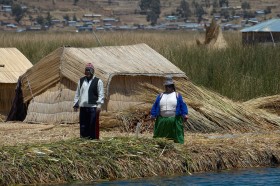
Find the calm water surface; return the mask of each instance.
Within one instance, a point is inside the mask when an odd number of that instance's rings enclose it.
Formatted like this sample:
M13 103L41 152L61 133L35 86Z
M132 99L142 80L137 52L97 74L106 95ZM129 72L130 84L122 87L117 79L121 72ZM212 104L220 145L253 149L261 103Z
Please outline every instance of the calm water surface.
M265 186L263 185L273 186L280 185L280 166L275 168L259 168L239 170L234 170L217 172L205 173L198 173L191 175L184 175L168 177L158 177L139 179L130 180L112 181L96 182L85 184L86 183L80 184L76 183L64 185L65 186L80 186L84 185L89 186L169 186L198 185L206 186L229 185L240 185L244 186L248 185Z

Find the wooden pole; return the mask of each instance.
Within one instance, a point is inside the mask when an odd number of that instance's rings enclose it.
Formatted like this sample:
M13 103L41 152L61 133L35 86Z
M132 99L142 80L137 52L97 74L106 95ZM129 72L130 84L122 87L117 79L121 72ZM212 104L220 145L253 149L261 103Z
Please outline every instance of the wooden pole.
M4 64L0 64L0 67L5 67L5 65Z

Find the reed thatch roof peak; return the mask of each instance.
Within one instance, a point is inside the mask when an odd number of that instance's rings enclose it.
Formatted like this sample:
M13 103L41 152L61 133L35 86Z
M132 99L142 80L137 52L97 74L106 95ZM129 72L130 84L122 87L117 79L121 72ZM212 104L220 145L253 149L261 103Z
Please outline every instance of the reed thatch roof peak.
M102 79L108 79L115 75L130 75L134 76L136 75L159 76L164 76L167 74L171 74L177 77L185 77L185 73L182 71L168 60L147 45L145 44L135 44L137 45L115 46L110 46L91 48L64 48L62 60L62 74L70 79L74 79L76 82L83 75L84 69L86 63L90 62L94 65L96 74ZM73 69L72 73L64 71L63 67L71 69L71 63L76 63L77 68ZM79 72L75 71L78 70Z
M32 67L32 64L18 49L14 48L0 48L0 57L1 55L0 64L0 83L16 83L20 75L22 75L25 71L31 67Z
M58 82L63 78L66 78L75 83L84 75L85 64L90 62L94 65L96 76L103 80L105 87L107 91L112 78L117 75L136 76L155 76L160 77L168 75L172 75L175 77L181 77L186 78L186 74L168 60L147 45L142 43L142 44L119 46L110 46L90 48L60 47L42 59L24 74L22 75L22 79L28 87L26 88L35 96L46 90L51 86ZM30 100L32 97L31 93L27 93L30 95L25 95L25 101Z

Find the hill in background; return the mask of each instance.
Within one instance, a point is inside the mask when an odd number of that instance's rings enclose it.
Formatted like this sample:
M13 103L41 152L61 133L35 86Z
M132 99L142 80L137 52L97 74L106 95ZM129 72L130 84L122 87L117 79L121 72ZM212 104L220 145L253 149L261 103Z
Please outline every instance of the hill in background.
M84 14L88 13L101 14L105 16L115 16L120 18L123 22L132 23L145 23L146 21L145 15L134 14L135 12L139 12L140 10L139 4L140 0L78 0L75 6L74 4L74 0L17 0L16 2L26 5L33 8L41 13L47 12L51 12L52 16L56 18L62 18L66 14L72 15L76 14L77 17L80 17ZM249 2L251 11L260 10L265 10L268 6L272 6L272 12L274 16L280 13L280 8L278 0L249 0L245 1L237 0L228 0L228 7L236 7L241 6L242 2ZM181 0L161 0L161 12L159 21L161 21L166 15L170 15L175 12L176 12L176 8L180 7ZM207 0L187 0L192 10L193 8L191 3L195 2L202 5L207 13L210 13L212 8L206 8L206 4ZM208 0L211 4L216 0ZM219 2L219 0L216 1Z
M20 24L27 25L32 25L35 19L39 16L46 18L49 14L52 19L63 20L67 15L71 21L75 18L79 20L83 19L85 14L92 15L100 15L104 18L114 18L118 21L118 25L148 25L151 23L146 21L146 15L141 14L141 10L139 6L140 0L67 0L14 0L14 2L23 6L26 6L28 11L22 19ZM201 6L205 12L203 16L203 21L208 21L217 15L221 20L224 16L220 16L222 11L226 10L229 15L236 14L243 11L241 8L242 3L247 2L250 6L249 12L254 12L258 10L265 10L269 9L271 13L262 16L262 19L269 19L280 15L280 8L278 0L249 0L245 1L241 0L228 0L226 9L220 7L215 9L213 12L213 4L218 3L222 0L187 0L192 14L188 19L191 22L197 22L195 3ZM177 9L180 5L182 0L161 0L160 3L161 14L159 16L157 23L160 24L166 22L166 16L175 14ZM2 13L0 19L5 21L14 20L14 16ZM239 24L241 20L240 19L234 23Z

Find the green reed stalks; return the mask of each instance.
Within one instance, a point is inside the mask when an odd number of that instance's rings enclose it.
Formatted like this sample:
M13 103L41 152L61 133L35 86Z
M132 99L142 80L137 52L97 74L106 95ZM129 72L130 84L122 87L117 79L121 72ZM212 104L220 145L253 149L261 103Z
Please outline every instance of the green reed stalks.
M279 46L274 47L261 45L253 46L243 46L241 43L241 32L225 32L224 36L229 45L228 49L219 50L196 46L195 41L198 37L202 41L204 33L196 32L172 31L137 31L133 32L95 32L102 46L110 46L143 43L147 44L165 57L185 72L192 82L199 85L204 86L232 99L242 101L257 97L278 94L280 93L280 86L279 82L280 72L280 57ZM0 47L16 47L34 64L42 58L57 48L62 46L83 47L96 47L100 45L92 33L80 33L62 32L50 33L46 32L34 33L12 33L0 32Z

